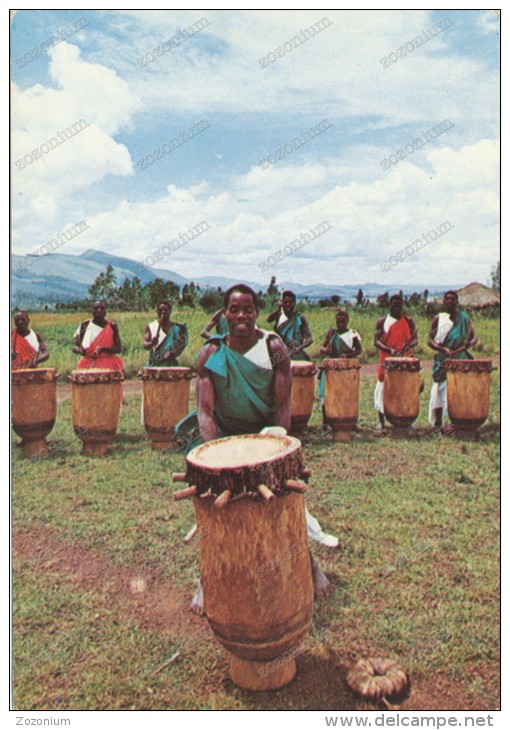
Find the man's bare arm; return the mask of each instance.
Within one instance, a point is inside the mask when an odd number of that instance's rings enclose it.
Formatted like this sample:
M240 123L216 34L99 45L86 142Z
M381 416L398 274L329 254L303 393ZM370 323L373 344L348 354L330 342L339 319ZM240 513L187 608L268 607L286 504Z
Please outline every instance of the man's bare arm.
M214 417L214 408L215 400L214 385L209 372L204 366L211 354L217 350L217 346L213 344L206 344L201 350L198 357L197 366L197 372L198 376L196 386L198 419L201 438L205 442L215 439L217 435L217 429Z
M268 346L272 362L276 363L274 367L274 388L275 404L274 425L281 426L289 431L291 423L290 406L290 400L292 380L289 353L283 341L278 336L270 336L268 342Z
M50 353L49 353L45 342L40 333L37 332L35 333L39 343L39 350L38 355L34 363L39 363L47 361L49 359Z

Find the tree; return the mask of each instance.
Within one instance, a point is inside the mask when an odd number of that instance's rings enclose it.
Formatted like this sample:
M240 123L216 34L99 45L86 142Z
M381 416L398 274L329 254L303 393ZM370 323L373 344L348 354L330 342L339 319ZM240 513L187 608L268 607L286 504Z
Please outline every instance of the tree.
M498 261L497 265L492 268L491 273L491 279L490 284L493 290L500 292L500 261Z
M340 296L335 294L331 296L331 300L334 305L337 306L339 305L341 299Z
M114 267L110 264L108 264L105 272L101 272L89 289L89 296L95 301L103 299L108 299L113 295L116 284L116 277L114 273Z
M360 287L358 290L358 292L356 298L357 305L360 306L362 305L364 297L363 295L363 291Z
M276 277L272 275L266 294L268 300L271 308L277 304L279 300L279 293L278 288L276 285Z

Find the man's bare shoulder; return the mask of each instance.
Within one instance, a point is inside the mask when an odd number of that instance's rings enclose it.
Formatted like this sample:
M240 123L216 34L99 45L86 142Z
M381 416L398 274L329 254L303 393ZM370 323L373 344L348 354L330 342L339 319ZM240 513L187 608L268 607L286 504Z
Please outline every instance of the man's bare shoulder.
M206 370L204 370L204 366L208 360L211 355L218 350L220 344L216 341L211 342L207 342L201 349L198 356L197 361L197 371L200 376L208 374Z

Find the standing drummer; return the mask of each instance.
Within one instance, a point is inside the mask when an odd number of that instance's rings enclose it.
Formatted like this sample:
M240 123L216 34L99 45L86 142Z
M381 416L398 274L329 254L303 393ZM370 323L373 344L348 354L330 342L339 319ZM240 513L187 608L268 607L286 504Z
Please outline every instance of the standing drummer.
M176 434L181 436L199 426L203 442L226 436L271 431L270 426L279 426L287 431L290 427L290 403L291 381L290 362L286 347L277 334L256 328L258 306L256 294L250 287L241 284L230 288L225 294L225 314L229 327L228 335L211 337L199 353L197 367L197 394L198 412L189 416L176 427ZM328 595L333 587L311 555L314 588L317 595ZM307 513L307 523L309 534L320 542L333 547L339 543L333 536L324 535L316 519ZM192 609L199 614L203 614L203 596L200 584L192 603Z
M104 299L94 302L92 313L94 318L82 322L75 333L75 344L72 349L73 352L82 356L77 365L77 369L85 369L96 368L116 370L123 370L123 360L116 355L121 354L122 348L118 325L114 322L106 319L107 308Z
M211 336L210 332L214 327L216 331L216 334L221 335L228 334L229 330L227 321L224 313L225 311L223 307L222 309L216 311L213 315L208 323L199 335L205 339L209 339Z
M378 319L374 338L374 345L379 351L379 364L377 376L377 381L374 393L374 406L379 416L379 427L381 431L385 428L384 407L384 376L383 363L387 357L412 357L418 340L416 325L411 317L403 313L403 299L401 295L395 294L389 299L389 314L385 317Z
M313 342L313 337L306 317L296 312L296 296L292 291L288 290L283 292L278 309L272 312L267 319L268 323L274 323L274 330L281 338L289 350L291 359L299 361L311 361L310 356L305 352L305 348L309 347Z
M330 358L340 358L345 359L356 358L362 355L361 337L355 330L349 328L349 313L344 310L338 309L336 315L336 328L331 328L326 335L324 342L320 350L320 354L328 356ZM321 370L319 378L319 395L321 399L324 422L325 420L325 408L324 404L325 394L325 372Z
M40 333L34 331L29 328L30 320L28 312L24 310L14 314L14 327L11 334L11 366L12 370L37 368L38 364L49 359L49 353L46 345Z
M178 367L177 357L181 355L188 343L188 333L186 324L171 321L172 305L168 300L162 300L157 307L157 319L147 324L144 330L143 348L149 352L149 358L144 367Z
M473 359L472 355L468 352L468 348L474 346L477 342L472 324L467 313L458 310L458 295L456 291L450 290L444 294L443 303L446 311L439 314L433 319L429 335L428 344L435 352L432 374L433 382L429 405L429 421L436 429L442 426L443 409L446 409L446 381L447 377L444 363L445 359Z

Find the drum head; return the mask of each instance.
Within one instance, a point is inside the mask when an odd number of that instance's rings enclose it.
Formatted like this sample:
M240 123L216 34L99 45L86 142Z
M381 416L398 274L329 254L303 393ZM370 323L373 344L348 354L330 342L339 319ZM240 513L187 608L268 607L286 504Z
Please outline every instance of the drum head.
M285 458L299 451L302 447L299 439L289 436L253 434L233 436L208 442L197 447L186 457L187 462L194 467L214 471L256 467L264 463L269 463L275 460Z

